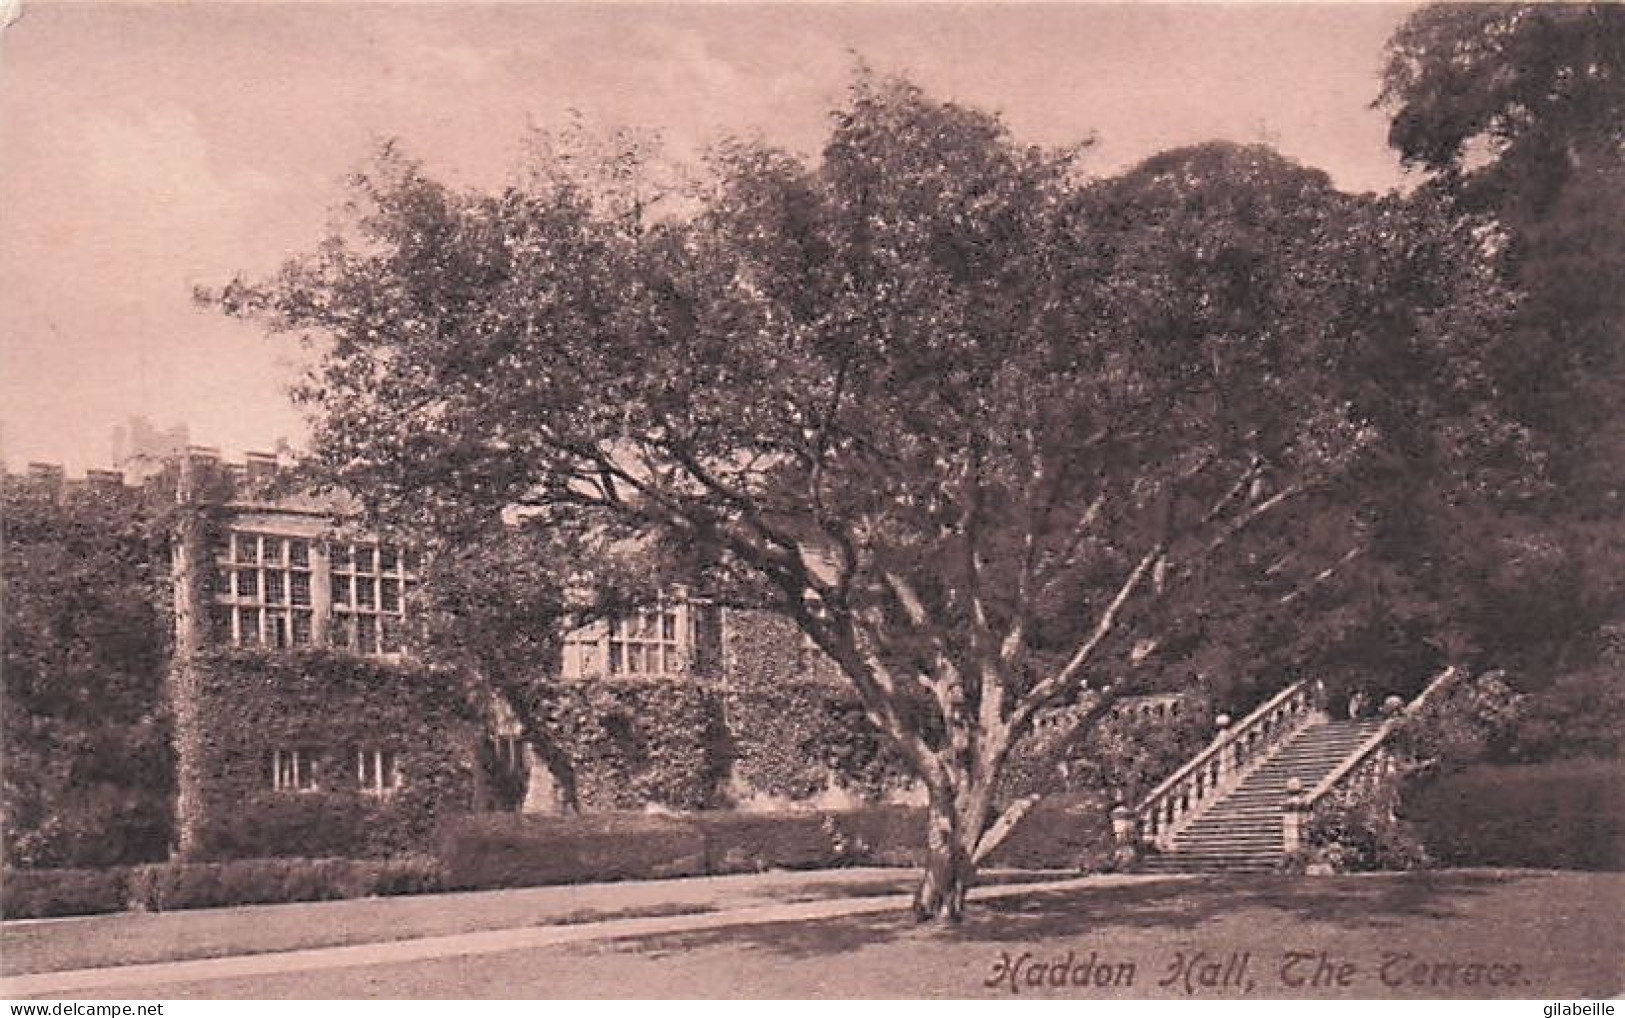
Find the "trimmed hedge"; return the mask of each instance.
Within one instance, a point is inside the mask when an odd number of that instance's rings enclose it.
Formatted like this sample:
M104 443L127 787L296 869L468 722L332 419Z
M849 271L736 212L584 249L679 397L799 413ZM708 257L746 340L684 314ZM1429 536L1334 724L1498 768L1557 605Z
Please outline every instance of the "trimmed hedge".
M764 871L771 869L817 869L859 865L907 867L920 864L925 825L923 808L906 806L879 806L856 810L779 813L706 813L691 818L701 830L706 843L708 872L715 874Z
M1447 866L1506 866L1609 871L1625 870L1625 763L1618 759L1574 759L1534 765L1479 765L1438 779L1406 797L1404 813L1419 826L1430 857Z
M14 870L0 882L0 914L9 919L140 910L167 910L467 890L855 866L917 866L922 860L924 810L915 806L882 806L858 810L758 814L717 812L674 815L615 813L565 817L483 813L449 818L441 824L439 858L411 857L390 859L268 858L206 863L169 863L90 870ZM988 863L994 866L1077 869L1104 868L1111 854L1109 827L1104 815L1080 799L1056 799L1038 805Z
M565 817L482 815L449 819L442 829L441 857L445 862L448 888L481 889L614 880L860 866L917 866L923 861L924 809L910 806L883 806L850 811L816 811L785 813L701 813L673 816L626 813ZM1102 870L1110 865L1112 847L1108 817L1090 800L1072 798L1041 802L987 862L994 867Z
M676 816L624 813L561 817L496 814L452 818L442 827L441 845L448 888L481 889L602 881L758 872L773 869L816 869L858 865L907 866L918 864L924 828L923 811L915 807L887 806L848 812L829 811L763 814L720 812Z
M771 869L815 869L850 864L851 841L837 837L834 823L829 814L810 812L791 813L724 813L690 818L699 831L705 848L706 871L713 874L727 874L759 872Z
M132 909L163 911L267 903L327 900L422 893L441 889L440 864L426 857L383 860L332 859L255 859L218 863L153 865L130 868L127 882L128 902Z
M509 814L482 814L452 818L443 825L439 854L446 867L446 887L453 889L485 889L596 881L693 876L705 873L705 844L698 830L684 818L645 814L613 813L568 817Z
M114 867L105 869L68 869L8 870L0 878L0 918L15 919L97 914L124 910L127 902L126 883L128 868Z
M440 862L424 856L381 860L325 859L260 859L213 863L167 863L92 870L8 870L0 884L0 917L11 919L106 913L128 910L157 911L427 893L443 888Z

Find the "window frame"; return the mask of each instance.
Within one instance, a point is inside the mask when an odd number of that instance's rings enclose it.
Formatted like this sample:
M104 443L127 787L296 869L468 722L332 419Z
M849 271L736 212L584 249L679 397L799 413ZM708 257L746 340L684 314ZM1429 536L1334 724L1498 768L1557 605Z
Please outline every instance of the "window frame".
M400 754L394 749L367 746L355 748L353 756L357 786L362 794L378 797L388 797L398 792L404 783Z
M321 753L308 747L295 747L287 749L276 748L271 751L270 769L272 790L281 793L303 794L321 791Z

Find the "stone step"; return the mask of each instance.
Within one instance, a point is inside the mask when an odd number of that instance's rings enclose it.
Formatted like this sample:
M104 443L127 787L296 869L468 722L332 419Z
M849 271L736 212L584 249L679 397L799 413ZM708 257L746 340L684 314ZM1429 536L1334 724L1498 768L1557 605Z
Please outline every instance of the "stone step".
M1204 852L1242 852L1249 855L1258 852L1280 852L1280 830L1270 836L1264 837L1174 837L1172 850L1182 855L1200 854Z
M1300 731L1249 771L1244 779L1175 836L1171 852L1145 857L1141 867L1148 872L1273 872L1282 857L1282 807L1288 797L1287 784L1295 780L1304 790L1315 786L1371 738L1382 722L1331 721Z
M1168 854L1196 856L1231 856L1239 858L1263 854L1281 854L1282 847L1277 840L1272 842L1240 845L1224 843L1219 843L1192 845L1182 845L1176 842L1174 851Z
M1197 873L1210 872L1233 873L1268 873L1276 870L1279 859L1250 856L1243 858L1212 858L1166 855L1147 858L1142 865L1144 871L1158 873Z
M1216 836L1259 836L1279 838L1281 836L1282 824L1278 822L1271 824L1216 824L1199 827L1193 825L1176 834L1176 840L1192 840L1203 837Z

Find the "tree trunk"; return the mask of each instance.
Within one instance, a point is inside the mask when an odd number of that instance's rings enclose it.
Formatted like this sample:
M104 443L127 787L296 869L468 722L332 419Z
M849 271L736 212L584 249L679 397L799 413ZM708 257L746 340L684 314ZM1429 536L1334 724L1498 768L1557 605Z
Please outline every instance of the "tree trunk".
M928 824L924 873L914 896L913 909L917 919L956 923L963 918L966 896L975 879L976 869L974 850L985 818L975 809L961 809L951 793L932 790L928 804Z
M172 581L174 593L174 645L165 691L171 718L171 736L175 765L175 788L171 859L190 860L198 854L206 810L202 795L202 760L203 736L199 702L199 678L195 659L202 645L202 598L200 566L205 557L203 529L195 491L196 481L190 455L183 451L180 461L176 497L177 516L172 541Z

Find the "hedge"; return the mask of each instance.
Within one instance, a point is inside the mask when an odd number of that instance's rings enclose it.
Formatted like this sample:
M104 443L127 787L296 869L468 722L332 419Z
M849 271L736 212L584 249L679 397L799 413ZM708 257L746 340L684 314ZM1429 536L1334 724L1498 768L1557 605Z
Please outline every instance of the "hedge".
M916 866L923 860L924 809L906 806L880 806L855 810L778 813L709 812L672 816L626 813L557 817L498 814L450 818L442 827L440 852L450 889L479 889L682 876L858 866ZM1089 800L1071 798L1041 802L987 862L992 866L1053 869L1102 869L1109 865L1112 849L1108 817Z
M916 866L923 860L924 812L920 807L882 806L856 810L752 814L720 811L677 815L617 813L564 817L504 813L452 816L441 823L438 858L410 857L392 859L274 858L130 866L99 870L13 870L0 883L0 914L9 919L139 910L166 910L466 890L854 866ZM1105 867L1111 848L1107 820L1082 799L1057 799L1039 804L988 862L991 866L1085 869Z
M156 911L426 893L443 887L442 868L438 861L424 856L381 860L327 859L260 859L213 863L172 863L117 867L100 870L11 870L0 881L0 917L11 919L93 914L131 910Z
M1437 779L1406 797L1404 813L1419 826L1430 857L1449 866L1505 866L1614 871L1625 870L1625 763L1618 759L1572 759L1533 765L1479 765Z
M161 911L254 904L326 900L424 893L442 888L441 866L435 859L409 857L389 860L317 859L252 859L220 863L170 864L130 867L127 881L128 903L132 909Z
M441 848L449 888L474 889L754 872L772 869L809 869L856 865L909 865L916 861L915 847L923 833L921 810L904 807L883 807L849 813L827 812L752 814L721 812L676 816L624 813L561 817L502 814L452 818L442 827Z
M114 867L105 869L69 869L9 870L0 879L0 918L13 919L82 915L121 911L126 907L128 896L126 891L127 867Z
M697 828L685 819L651 814L613 813L568 817L503 814L484 814L450 818L442 827L439 856L445 865L447 887L454 889L482 889L630 879L693 876L705 873L705 843Z

